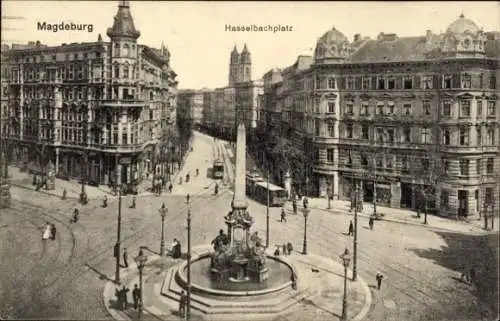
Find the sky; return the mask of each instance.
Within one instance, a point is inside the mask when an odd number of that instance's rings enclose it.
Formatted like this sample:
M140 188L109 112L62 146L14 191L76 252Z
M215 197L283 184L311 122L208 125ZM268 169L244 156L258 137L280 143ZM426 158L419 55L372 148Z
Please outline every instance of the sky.
M395 33L399 36L423 36L428 29L436 33L443 32L462 13L487 31L499 31L500 4L496 2L454 2L450 1L434 2L403 1L399 2L237 2L140 1L129 1L136 28L141 32L139 43L159 48L163 41L171 53L171 65L178 75L179 88L215 88L227 86L229 55L235 44L240 51L246 42L252 56L252 79L260 79L269 69L287 67L295 62L298 55L312 55L318 38L333 27L340 31L352 40L355 33L374 38L381 32ZM8 0L2 2L2 43L25 43L38 40L47 45L59 45L63 43L96 41L100 32L107 42L106 29L111 26L118 7L118 1L28 1ZM57 23L68 22L93 25L93 31L60 31L56 32L37 30L37 22ZM226 25L282 26L290 31L266 32L226 32ZM21 17L24 19L11 19L11 17Z

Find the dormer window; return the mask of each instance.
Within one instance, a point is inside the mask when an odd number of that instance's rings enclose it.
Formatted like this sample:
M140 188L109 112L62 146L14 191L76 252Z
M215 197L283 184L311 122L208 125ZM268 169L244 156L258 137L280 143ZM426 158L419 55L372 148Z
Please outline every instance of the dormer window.
M130 49L128 44L124 44L123 48L124 50L124 56L126 57L130 56Z
M465 39L463 42L463 45L465 49L468 49L470 46L470 41L469 39Z

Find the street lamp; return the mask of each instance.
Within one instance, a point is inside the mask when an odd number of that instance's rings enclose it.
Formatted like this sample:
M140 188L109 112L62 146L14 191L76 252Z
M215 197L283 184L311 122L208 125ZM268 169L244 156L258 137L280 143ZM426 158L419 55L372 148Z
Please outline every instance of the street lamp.
M144 267L147 260L147 256L142 253L140 250L140 254L136 257L135 256L135 261L137 265L139 272L139 281L140 297L139 314L139 318L142 318L143 310L143 279L142 281L143 271Z
M186 195L187 211L187 248L188 246L187 255L187 283L188 281L187 290L186 315L186 319L190 321L190 317L191 305L190 307L191 299L191 222L190 199L190 195L188 194Z
M359 200L360 186L356 184L354 199L354 228L353 249L353 269L352 280L356 282L357 276L357 236L358 226L357 222L358 216L358 201L362 200Z
M160 251L160 255L163 256L164 254L165 241L164 234L164 221L168 210L165 205L165 203L162 203L162 205L159 211L161 216L161 236Z
M269 222L270 218L269 208L270 204L270 194L269 187L270 173L269 162L267 165L267 193L266 212L266 248L269 248L269 242L270 224Z
M307 253L307 221L310 210L307 208L307 204L303 209L304 223L304 230L303 249L303 254L306 255Z
M342 313L341 320L345 321L346 319L347 321L347 267L348 267L350 263L351 257L349 253L349 250L346 248L344 252L340 257L342 261L344 268L344 283L342 309Z

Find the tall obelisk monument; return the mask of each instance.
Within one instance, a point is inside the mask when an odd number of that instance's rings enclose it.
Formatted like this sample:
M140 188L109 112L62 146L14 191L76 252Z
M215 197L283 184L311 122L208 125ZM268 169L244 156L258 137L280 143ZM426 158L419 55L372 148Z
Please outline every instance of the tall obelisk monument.
M240 123L237 129L236 152L235 168L234 185L234 193L232 205L233 211L240 211L245 212L248 206L246 198L246 186L245 182L246 176L246 130L244 124Z

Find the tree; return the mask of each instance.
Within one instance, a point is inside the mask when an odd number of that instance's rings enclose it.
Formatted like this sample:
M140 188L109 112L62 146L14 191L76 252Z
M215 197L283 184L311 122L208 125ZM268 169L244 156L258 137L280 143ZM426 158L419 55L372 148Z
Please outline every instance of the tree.
M427 217L429 206L432 201L436 201L436 190L435 188L442 179L445 172L445 165L442 159L437 154L432 146L424 151L421 155L413 157L411 169L413 172L414 180L418 187L417 192L417 212L419 216L421 208L424 213L424 224L428 224Z

